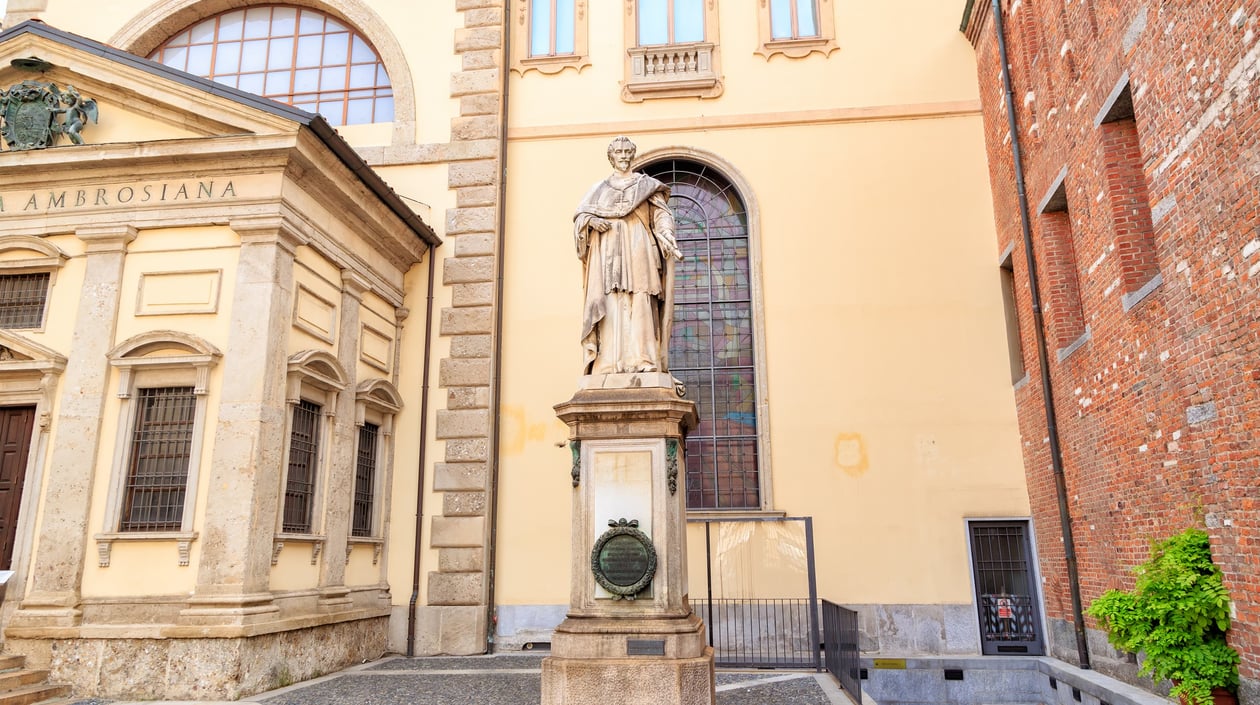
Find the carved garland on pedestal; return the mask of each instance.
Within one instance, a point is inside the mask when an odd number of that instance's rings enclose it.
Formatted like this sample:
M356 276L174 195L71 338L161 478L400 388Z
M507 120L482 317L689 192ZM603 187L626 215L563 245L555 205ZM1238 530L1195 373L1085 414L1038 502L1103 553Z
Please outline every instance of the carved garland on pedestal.
M573 440L569 442L572 455L571 475L573 487L578 487L580 483L581 471L580 473L581 440Z
M676 495L678 472L678 440L672 438L667 440L666 451L666 462L668 486L671 496Z

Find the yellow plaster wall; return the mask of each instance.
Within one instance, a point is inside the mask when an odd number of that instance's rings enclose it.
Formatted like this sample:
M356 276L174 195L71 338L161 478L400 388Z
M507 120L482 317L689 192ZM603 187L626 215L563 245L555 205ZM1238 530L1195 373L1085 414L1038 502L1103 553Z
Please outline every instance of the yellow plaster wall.
M639 141L640 154L671 145L687 145L720 155L747 180L758 201L769 414L774 510L814 518L820 595L847 602L916 603L967 602L970 598L963 517L1028 515L1007 366L978 115L955 118L644 135ZM505 604L557 604L567 600L569 500L567 432L550 407L572 395L579 370L580 267L572 246L571 211L591 183L607 174L604 138L515 141L511 146L505 313L504 383L498 593ZM694 566L704 543L693 528L690 549ZM698 594L703 577L692 576L692 595Z
M417 497L421 470L420 413L423 372L424 311L428 274L428 258L435 256L432 251L425 255L425 260L411 268L406 277L407 296L404 303L413 313L403 324L397 385L403 394L406 405L395 420L392 490L385 529L386 545L382 560L386 562L393 605L408 605L413 590L414 548L416 535ZM423 515L420 593L418 604L424 604L428 571L437 569L437 551L428 547L429 520L432 516L441 512L441 494L432 492L434 463L443 462L442 447L435 441L436 411L443 406L445 392L438 388L438 372L440 361L449 350L449 340L434 333L430 362L429 404L424 442L427 451L423 465ZM449 304L449 295L440 284L435 287L435 312ZM438 263L445 257L445 246L436 253ZM433 324L436 330L438 318L435 313Z
M972 100L977 97L973 50L957 28L958 8L938 0L909 0L897 3L895 12L882 3L832 2L839 50L825 58L818 54L797 60L778 55L768 61L754 52L758 45L756 6L750 2L719 2L721 67L725 91L719 99L650 100L636 105L620 101L620 84L624 79L624 8L621 3L590 3L590 66L579 73L572 68L550 77L535 71L513 76L511 112L512 127L652 120L682 117L730 115ZM525 40L518 31L512 41Z
M236 235L225 227L191 227L142 230L129 246L120 287L119 315L114 338L115 345L140 333L155 330L174 330L199 336L222 351L226 350L238 251ZM179 566L175 541L117 541L112 546L110 567L98 567L95 551L87 551L82 591L85 596L106 597L185 593L194 588L201 541L190 544L190 566ZM137 296L142 273L200 270L222 269L218 311L214 314L137 316ZM118 370L111 370L107 384L88 529L91 533L115 530L105 524L110 486L123 470L115 467L119 426L127 421L122 412L122 401L115 395L119 382ZM218 394L223 373L216 365L210 375L193 520L194 531L203 531L201 524L209 494L209 472L218 413Z

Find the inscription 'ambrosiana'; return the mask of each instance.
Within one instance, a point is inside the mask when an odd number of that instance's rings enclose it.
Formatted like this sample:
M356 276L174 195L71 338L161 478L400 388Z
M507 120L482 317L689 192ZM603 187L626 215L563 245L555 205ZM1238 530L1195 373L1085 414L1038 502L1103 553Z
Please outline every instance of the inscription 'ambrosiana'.
M235 198L237 193L232 180L207 180L183 182L163 182L102 187L40 191L21 194L0 194L0 213L11 212L47 212L77 208L100 207L146 203L169 203L181 201L216 200Z

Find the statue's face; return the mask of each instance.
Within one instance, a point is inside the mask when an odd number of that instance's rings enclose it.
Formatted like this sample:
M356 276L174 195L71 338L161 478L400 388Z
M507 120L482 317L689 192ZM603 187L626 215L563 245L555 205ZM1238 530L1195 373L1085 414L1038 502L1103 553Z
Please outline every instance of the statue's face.
M609 156L610 161L615 168L619 171L628 171L634 159L636 151L632 145L623 142L615 144L611 150Z

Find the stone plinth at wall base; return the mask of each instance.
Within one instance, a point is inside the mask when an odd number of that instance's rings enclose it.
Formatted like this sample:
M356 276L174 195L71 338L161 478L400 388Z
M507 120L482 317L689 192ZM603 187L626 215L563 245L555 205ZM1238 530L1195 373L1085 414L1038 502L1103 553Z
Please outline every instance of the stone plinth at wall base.
M698 657L682 659L664 659L657 657L633 657L582 659L555 657L544 659L542 666L542 705L687 705L712 705L715 701L715 685L714 662L711 648L706 647L705 652Z
M388 617L384 616L248 637L184 639L140 638L6 638L4 652L27 656L27 667L50 670L50 681L70 685L77 696L132 700L234 700L322 675L368 660L379 658L385 651Z

